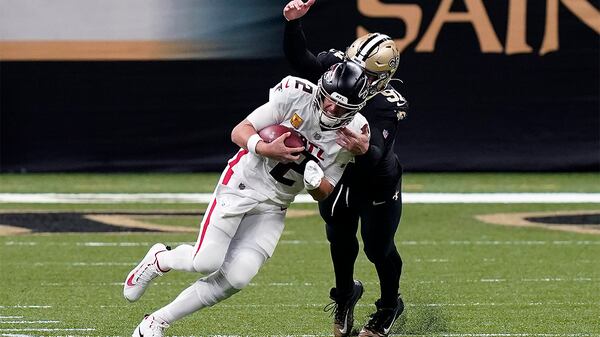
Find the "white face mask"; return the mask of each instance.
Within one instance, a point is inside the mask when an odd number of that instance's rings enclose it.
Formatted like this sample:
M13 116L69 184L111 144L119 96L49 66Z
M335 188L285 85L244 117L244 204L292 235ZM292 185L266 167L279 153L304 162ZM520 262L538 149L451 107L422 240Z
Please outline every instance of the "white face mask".
M345 116L343 117L331 117L325 112L326 111L320 110L320 114L319 121L322 128L322 129L327 130L335 130L341 128L349 123L352 119L353 115L349 118Z
M358 106L354 106L353 105L354 109L350 110L339 103L330 98L329 99L338 106L343 107L346 111L340 116L334 116L325 110L323 106L323 100L327 97L325 92L325 95L321 94L322 95L317 94L315 98L316 103L316 107L319 114L319 121L322 129L327 130L335 130L341 128L350 123L356 114L364 104Z

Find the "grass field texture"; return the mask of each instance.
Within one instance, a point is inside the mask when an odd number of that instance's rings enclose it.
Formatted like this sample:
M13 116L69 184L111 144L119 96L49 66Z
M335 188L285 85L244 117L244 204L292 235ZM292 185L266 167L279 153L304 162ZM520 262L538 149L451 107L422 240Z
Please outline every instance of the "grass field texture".
M162 192L179 193L189 193L212 192L220 174L216 173L160 174L86 174L0 174L0 193L141 193L158 193ZM546 173L542 174L532 173L405 173L403 177L403 192L566 192L600 192L600 173Z
M555 212L573 210L600 211L599 204L477 204L406 204L396 241L404 262L401 289L407 308L392 332L397 336L600 336L600 236L533 228L494 225L477 221L475 215L516 212ZM122 296L122 282L129 271L155 241L173 245L195 241L196 233L79 233L0 236L0 336L129 336L144 314L159 308L197 279L199 275L171 272L156 280L139 302L130 305ZM329 302L328 292L333 283L332 269L322 221L314 212L311 216L288 217L285 231L274 256L246 289L214 307L196 313L173 325L167 336L330 336L332 319L322 309ZM210 192L211 188L195 190L189 186L215 183L217 175L74 175L0 175L0 192ZM444 175L407 174L404 185L423 186L417 191L522 192L598 192L597 175ZM196 227L206 205L189 204L49 205L0 204L1 212L30 210L43 211L195 211L197 216L160 216L147 220L156 224ZM378 282L374 269L361 251L356 267L356 277L365 283L365 293L356 310L356 327L364 324L378 296ZM290 210L316 210L316 204L294 205Z

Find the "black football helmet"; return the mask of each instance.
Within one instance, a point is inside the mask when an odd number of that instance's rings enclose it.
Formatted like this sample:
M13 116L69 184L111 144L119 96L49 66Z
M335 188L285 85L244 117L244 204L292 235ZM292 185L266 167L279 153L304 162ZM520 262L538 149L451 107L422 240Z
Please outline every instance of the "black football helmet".
M350 123L358 111L360 111L365 105L369 90L368 78L363 69L355 63L350 61L345 61L334 65L326 72L322 75L318 82L318 91L315 97L315 103L318 109L321 128L325 130L333 130L338 129ZM341 115L335 116L326 111L323 106L326 98L345 110Z

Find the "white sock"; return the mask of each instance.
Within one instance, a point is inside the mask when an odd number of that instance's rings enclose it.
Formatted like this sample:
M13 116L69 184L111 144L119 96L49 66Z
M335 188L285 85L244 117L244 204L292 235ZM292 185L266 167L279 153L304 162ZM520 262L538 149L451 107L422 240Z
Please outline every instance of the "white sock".
M211 306L229 297L240 290L233 288L225 278L220 270L204 278L199 280L185 290L173 301L169 304L153 313L152 315L165 321L170 324L186 316L203 308Z
M177 247L169 251L165 251L158 254L157 255L158 264L161 270L166 271L172 269L182 271L195 272L193 263L194 247L190 245L185 244Z

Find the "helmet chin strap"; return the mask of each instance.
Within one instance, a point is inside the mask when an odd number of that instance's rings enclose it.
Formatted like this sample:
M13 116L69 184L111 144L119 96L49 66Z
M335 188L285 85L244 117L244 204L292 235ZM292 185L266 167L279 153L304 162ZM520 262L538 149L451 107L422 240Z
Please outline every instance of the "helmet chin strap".
M353 117L355 114L352 115L352 118L347 117L343 118L337 118L333 119L330 117L326 116L324 112L320 111L319 122L322 131L328 131L337 130L348 125L352 121ZM332 122L335 126L330 126L325 123L323 119L323 117Z
M338 129L331 128L324 126L321 122L320 125L320 130L323 131L333 131Z
M335 126L331 126L326 122L329 122L334 125L336 124L336 120L328 116L321 110L320 109L319 122L320 126L322 130L335 130L341 128L341 125L337 127Z
M322 131L329 131L336 130L342 127L344 125L343 121L340 126L329 126L328 123L335 125L336 123L336 119L328 116L324 111L322 105L322 101L319 101L319 95L317 95L313 101L313 105L317 114L319 120L319 124Z
M372 98L374 97L384 90L387 86L388 83L389 85L392 81L396 81L401 83L404 84L404 83L401 79L397 78L391 78L387 83L385 87L384 87L380 90L375 90L374 93L369 92L369 96L368 96L367 100Z

